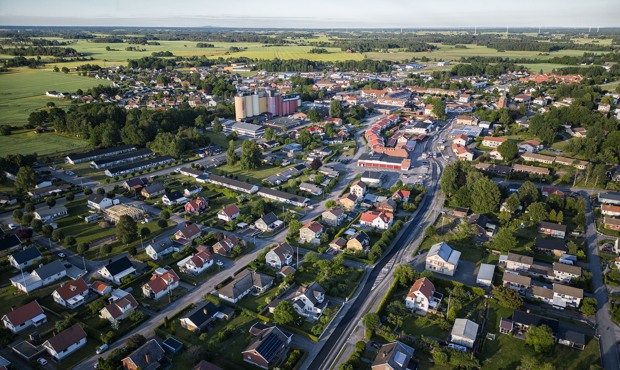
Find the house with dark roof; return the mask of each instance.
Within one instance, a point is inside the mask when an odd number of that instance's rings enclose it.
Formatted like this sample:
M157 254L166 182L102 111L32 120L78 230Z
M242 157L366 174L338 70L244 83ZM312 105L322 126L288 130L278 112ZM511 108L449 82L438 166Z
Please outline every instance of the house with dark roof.
M126 357L121 360L123 369L128 370L155 370L161 367L166 354L163 349L155 339L151 339Z
M153 184L143 187L140 193L143 196L148 199L156 198L165 194L165 188L162 183L157 182L153 183Z
M109 298L110 303L102 309L100 311L99 317L113 323L120 321L128 317L130 313L134 311L138 307L138 303L132 295L120 289L112 291L110 299Z
M453 276L458 266L461 254L461 252L453 249L448 244L441 242L433 245L426 256L425 269L431 271L451 276Z
M162 197L162 203L167 206L179 205L183 205L189 201L189 199L184 196L182 192L178 191L173 191L173 192L166 194Z
M159 241L153 240L145 249L145 253L153 260L157 260L161 257L164 257L172 253L180 251L182 247L181 243L165 238Z
M85 345L87 341L87 334L78 323L57 334L43 343L43 346L51 357L59 361L67 357Z
M128 257L125 256L115 261L110 263L102 268L98 271L101 276L102 277L117 284L120 284L122 278L131 274L135 274L136 270L131 262Z
M14 308L2 317L2 321L5 327L14 333L17 333L31 326L37 327L47 322L47 317L39 303L35 300L20 307Z
M372 364L372 370L406 370L414 367L409 365L412 360L413 360L414 352L413 348L399 341L392 342L382 345L377 352L377 354Z
M27 267L35 264L41 260L42 256L39 250L35 247L30 247L18 252L12 254L8 258L10 264L17 269L23 269Z
M132 190L137 191L141 189L149 183L148 179L146 178L145 178L136 177L131 179L127 180L123 183L123 188L124 188L129 191Z
M311 244L316 245L320 244L320 238L324 231L324 227L319 223L315 221L310 221L300 228L299 233L299 243L307 243Z
M347 242L346 248L356 251L360 251L367 252L370 246L370 238L366 232L362 231L356 231Z
M346 219L346 215L344 211L341 207L333 207L328 210L324 211L321 218L322 222L330 226L338 226Z
M87 197L87 206L92 209L99 211L102 211L107 208L112 206L113 204L113 200L103 195L95 194L93 194ZM117 202L118 204L118 199Z
M216 305L210 302L206 302L199 305L188 314L180 319L181 326L193 332L198 332L203 330L211 323L218 319L224 319L229 320L234 314L234 309L227 306Z
M71 154L65 157L65 161L70 164L75 164L87 162L102 158L107 158L134 151L138 149L133 145L124 145L122 146L114 147L95 150L83 153Z
M568 248L566 247L566 243L562 240L552 239L536 238L535 241L534 248L537 252L545 254L552 254L558 257L564 254L568 253Z
M538 226L538 232L547 235L557 238L564 239L566 235L567 227L568 226L550 222L540 222Z
M534 261L533 257L529 256L522 255L515 253L509 252L506 259L504 263L505 264L505 268L510 270L517 271L525 271L529 270L532 265L533 265Z
M553 319L538 315L523 311L515 310L512 317L513 331L515 330L521 333L525 333L530 326L539 326L544 325L548 326L551 330L555 339L559 329L559 320Z
M264 292L272 286L274 278L270 276L254 271L245 270L236 276L233 281L221 288L217 292L219 297L229 302L236 303L250 293L257 295Z
M601 192L598 196L598 201L601 203L605 204L620 205L620 192L609 192L605 193Z
M276 269L279 269L285 266L291 265L293 261L293 248L287 243L282 243L277 246L273 247L265 256L266 264Z
M196 238L200 237L202 231L197 224L193 223L187 223L185 227L177 231L174 235L177 241L183 244L187 244Z
M69 283L63 284L52 293L53 300L60 305L69 309L73 309L85 303L85 300L89 293L89 288L85 281L81 278L78 278Z
M28 293L41 287L46 286L66 276L66 269L62 263L57 260L33 270L30 274L20 274L10 278L11 284L21 291Z
M272 365L276 363L281 359L285 358L289 348L292 339L292 335L287 335L276 326L272 326L263 330L258 333L250 344L242 353L244 361L264 369L268 369Z
M282 225L282 221L278 220L277 216L273 212L269 212L257 220L254 224L257 229L263 232L270 232L276 229Z
M4 234L0 235L0 253L5 254L5 253L9 253L16 249L20 247L21 243L21 241L16 235L12 234Z
M295 293L291 300L295 311L300 315L313 320L318 320L328 305L328 302L325 298L325 291L316 281L307 287L301 286Z
M212 184L228 188L234 190L249 194L255 193L259 190L258 186L245 182L240 181L221 176L211 174L204 181Z

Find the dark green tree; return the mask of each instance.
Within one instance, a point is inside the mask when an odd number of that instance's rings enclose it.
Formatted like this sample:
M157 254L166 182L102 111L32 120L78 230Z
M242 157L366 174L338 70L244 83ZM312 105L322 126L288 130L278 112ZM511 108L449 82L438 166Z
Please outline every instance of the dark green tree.
M518 147L516 143L512 141L508 140L500 145L497 150L501 155L502 156L504 161L510 161L514 159L518 154Z
M343 110L342 105L340 100L333 100L330 104L330 108L329 112L331 117L334 118L342 118L343 114Z
M117 238L125 244L132 242L136 240L138 236L138 230L136 221L128 215L121 215L116 225L116 234Z
M555 342L553 338L553 334L550 328L546 325L534 326L536 325L532 325L528 327L526 334L526 344L533 346L537 353L541 353L550 351L553 347Z

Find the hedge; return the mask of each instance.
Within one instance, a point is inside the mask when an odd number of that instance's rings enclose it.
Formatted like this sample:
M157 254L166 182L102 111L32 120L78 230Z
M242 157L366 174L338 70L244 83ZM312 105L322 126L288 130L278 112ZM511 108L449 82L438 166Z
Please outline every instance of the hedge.
M315 342L318 342L318 337L314 335L307 333L304 331L295 327L287 325L281 325L287 330L296 333L305 337Z
M390 286L383 297L378 307L377 308L377 314L381 315L382 312L385 307L389 302L388 302L390 299L394 291L398 286L398 281L395 279Z

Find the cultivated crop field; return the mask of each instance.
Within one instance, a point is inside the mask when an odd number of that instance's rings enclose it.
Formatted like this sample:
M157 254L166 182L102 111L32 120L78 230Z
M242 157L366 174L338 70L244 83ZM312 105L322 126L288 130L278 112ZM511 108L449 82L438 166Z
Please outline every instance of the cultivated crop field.
M45 155L75 150L88 146L88 141L79 139L62 136L52 133L37 134L29 130L18 133L14 133L8 136L0 136L0 157L10 154L27 154L36 153L40 155Z
M64 92L75 92L78 88L85 89L102 84L109 86L109 82L92 78L78 76L74 74L55 73L50 70L23 68L14 69L8 73L0 74L0 124L22 124L26 122L29 114L33 111L44 106L49 100L58 105L68 105L66 101L45 96L46 90L54 90Z

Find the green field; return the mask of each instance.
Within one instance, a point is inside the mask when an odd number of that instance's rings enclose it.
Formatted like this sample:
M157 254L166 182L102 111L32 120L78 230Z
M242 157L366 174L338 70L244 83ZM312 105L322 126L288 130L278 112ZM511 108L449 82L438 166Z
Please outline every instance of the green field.
M52 133L37 134L32 131L23 131L23 132L6 136L0 136L0 157L10 154L27 154L36 153L40 155L47 155L59 152L65 152L83 148L88 146L88 141L79 139L62 136Z
M86 77L82 77L72 74L55 73L50 70L22 68L17 68L8 73L0 74L0 124L18 124L25 123L31 112L44 106L47 102L52 101L57 105L68 105L67 101L45 96L46 90L54 90L64 92L75 92L78 88L85 89L102 84L109 84L109 82Z

